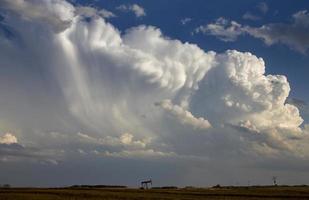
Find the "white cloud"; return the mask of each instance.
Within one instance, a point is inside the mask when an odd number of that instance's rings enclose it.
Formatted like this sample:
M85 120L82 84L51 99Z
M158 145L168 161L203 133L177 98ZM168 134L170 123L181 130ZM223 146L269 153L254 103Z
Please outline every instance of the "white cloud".
M112 152L106 151L102 153L102 155L111 157L128 158L135 159L139 159L144 158L142 159L147 159L151 158L152 159L156 157L174 157L177 155L173 152L166 152L156 151L152 149L148 149L146 150L136 150L130 151L126 150L118 152Z
M144 8L136 4L128 5L123 4L119 6L118 5L117 9L122 11L126 12L130 11L134 13L136 17L141 17L146 16L146 12L145 12Z
M0 144L13 144L18 143L18 142L17 138L12 134L10 133L6 133L2 136L0 136Z
M196 117L192 115L192 113L177 105L173 105L171 101L169 100L164 100L155 104L156 105L162 107L163 109L167 111L172 115L176 117L182 124L186 124L190 125L195 129L207 129L211 127L211 125L207 120L202 117L196 118Z
M241 25L238 23L234 21L230 21L222 17L220 17L214 22L216 23L211 23L207 25L202 25L195 29L195 33L201 33L209 35L212 35L217 37L221 40L227 42L235 41L237 38L239 36L244 33Z
M209 113L208 120L223 123L232 123L247 119L252 121L258 128L268 128L272 127L289 128L296 128L303 122L296 107L285 103L285 101L290 91L290 87L285 76L274 75L265 75L265 67L263 59L258 58L250 53L241 53L233 50L229 50L224 54L217 55L216 60L218 65L209 71L205 80L204 84L200 86L200 90L204 90L204 94L197 95L200 102L209 102L200 109L208 109L203 112Z
M107 136L102 138L95 138L83 133L79 133L77 134L82 140L82 142L88 142L105 146L123 147L128 148L134 148L143 149L150 143L151 139L152 138L145 138L142 140L136 140L133 135L129 133L125 133L121 135L118 137Z
M123 133L125 134L121 135L120 140L123 144L130 144L132 141L133 137L134 136L128 133Z
M45 23L53 28L54 30L59 31L63 30L70 26L71 20L73 19L75 10L74 6L67 2L62 0L46 0L42 1L32 0L31 1L17 0L12 1L10 0L4 0L0 2L0 6L21 15L22 18L26 20L37 20L37 22L41 22Z
M187 17L180 20L180 21L182 25L186 25L188 23L192 21L192 18Z

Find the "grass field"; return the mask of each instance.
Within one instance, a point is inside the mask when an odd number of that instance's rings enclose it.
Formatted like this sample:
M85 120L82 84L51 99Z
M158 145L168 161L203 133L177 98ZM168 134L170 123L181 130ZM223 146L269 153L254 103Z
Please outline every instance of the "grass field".
M112 200L156 200L154 199L163 200L171 200L175 199L188 200L194 199L199 200L205 199L224 200L222 199L243 200L251 200L266 199L270 200L275 199L294 199L296 200L309 199L309 187L281 187L232 187L201 189L151 189L147 190L133 189L110 189L106 188L102 189L88 189L84 188L74 189L70 188L54 189L19 188L0 189L0 199L3 200L80 200L84 199L91 200L97 200L101 199Z

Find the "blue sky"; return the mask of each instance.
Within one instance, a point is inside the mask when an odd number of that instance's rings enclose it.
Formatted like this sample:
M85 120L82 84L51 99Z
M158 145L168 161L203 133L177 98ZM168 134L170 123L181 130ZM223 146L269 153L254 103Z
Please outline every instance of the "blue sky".
M232 1L176 0L140 1L100 0L94 1L70 0L3 0L0 5L0 180L19 186L61 186L77 184L117 184L137 187L140 180L152 178L155 186L172 185L182 186L191 185L198 186L246 184L272 184L271 176L277 176L280 184L308 184L309 136L309 78L309 36L309 1Z

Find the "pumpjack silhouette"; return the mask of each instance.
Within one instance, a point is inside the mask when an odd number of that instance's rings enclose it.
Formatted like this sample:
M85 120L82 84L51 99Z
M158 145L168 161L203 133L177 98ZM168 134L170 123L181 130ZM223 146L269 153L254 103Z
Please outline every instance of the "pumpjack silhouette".
M150 179L151 180L142 181L141 184L141 188L144 189L149 189L149 185L153 186L152 185L152 180Z

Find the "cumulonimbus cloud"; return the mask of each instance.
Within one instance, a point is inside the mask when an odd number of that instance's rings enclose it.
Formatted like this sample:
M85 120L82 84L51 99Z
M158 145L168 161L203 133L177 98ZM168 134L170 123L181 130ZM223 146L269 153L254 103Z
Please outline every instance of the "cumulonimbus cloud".
M119 30L99 16L87 20L76 12L76 7L64 1L58 0L33 1L5 1L4 8L13 14L3 21L11 26L24 44L23 48L34 61L34 65L46 67L55 73L55 79L64 95L66 104L71 114L89 129L99 135L108 136L112 135L118 138L117 142L126 145L134 144L142 138L155 138L154 142L163 140L168 136L175 139L171 142L173 147L178 148L177 135L173 130L180 124L188 126L184 131L194 131L203 132L210 137L216 133L224 130L226 138L234 138L234 142L252 144L249 149L286 149L292 152L296 151L295 142L288 138L301 137L305 133L300 127L302 120L296 107L285 102L291 89L285 76L265 74L265 64L262 58L258 58L250 53L244 53L232 50L219 54L212 51L205 52L196 45L187 43L165 37L158 28L147 26L133 27L122 34ZM18 40L2 38L5 43L0 43L2 52L10 51L13 57L15 51L19 52L19 45L13 46ZM172 124L166 124L165 118L167 114L176 117ZM19 61L17 56L13 63L9 58L0 56L3 60L12 65ZM149 152L161 145L152 143ZM238 141L232 134L238 134L243 138ZM221 35L227 40L234 40L226 35ZM41 59L37 62L36 58L44 58L43 64ZM193 133L186 137L195 137ZM160 107L153 105L159 102ZM43 33L44 37L37 37ZM177 148L172 151L177 153ZM39 30L33 34L33 30ZM232 37L238 37L238 33Z

